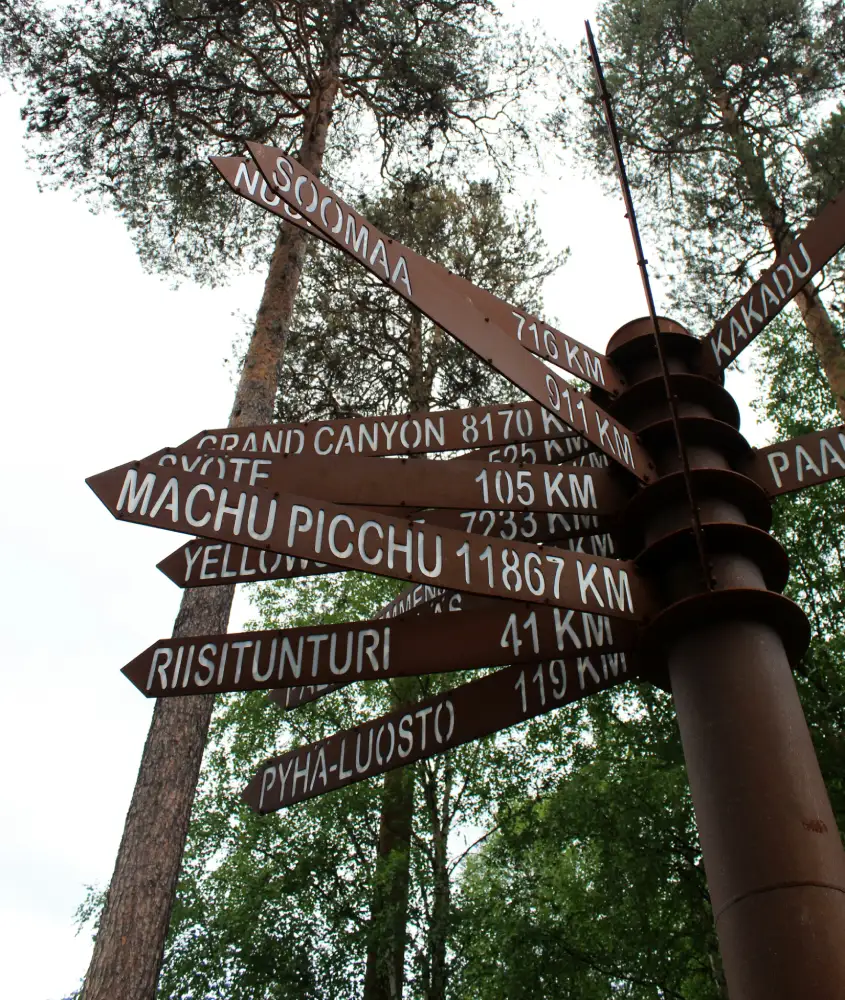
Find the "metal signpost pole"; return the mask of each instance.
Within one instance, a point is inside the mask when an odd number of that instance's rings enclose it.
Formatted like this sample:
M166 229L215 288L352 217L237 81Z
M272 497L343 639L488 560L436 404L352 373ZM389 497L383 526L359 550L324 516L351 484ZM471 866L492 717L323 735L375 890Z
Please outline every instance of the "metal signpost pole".
M769 499L730 468L742 465L743 440L733 426L713 416L729 408L727 393L712 381L678 373L697 370L701 343L678 332L662 334L664 352L670 361L713 587L703 592L699 557L689 529L689 509L665 394L662 399L650 320L629 324L613 338L607 351L632 386L626 394L644 404L628 409L622 396L613 412L638 432L658 465L660 480L642 492L629 508L623 543L636 548L668 607L650 627L652 649L663 650L677 713L730 1000L833 1000L845 994L845 856L790 669L808 641L806 621L796 607L775 592L786 582L786 559L776 542L766 533Z

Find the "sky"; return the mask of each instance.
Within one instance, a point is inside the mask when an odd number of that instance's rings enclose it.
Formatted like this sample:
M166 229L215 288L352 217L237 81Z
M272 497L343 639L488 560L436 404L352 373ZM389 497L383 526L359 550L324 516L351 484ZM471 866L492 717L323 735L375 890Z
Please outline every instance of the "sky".
M224 289L210 290L186 285L177 290L141 269L125 228L107 209L95 215L69 191L41 193L23 152L18 94L0 90L0 188L4 193L4 238L0 245L0 314L4 331L1 403L6 440L2 495L2 581L4 726L0 727L0 752L4 761L0 816L0 934L4 952L3 994L16 1000L58 1000L78 985L91 955L89 932L77 936L72 917L89 884L105 886L110 876L151 714L151 706L118 670L155 639L170 634L181 593L154 565L184 540L178 535L114 521L84 483L85 477L188 438L203 427L225 425L234 392L226 360L243 324L235 315L255 313L264 273L243 274ZM600 350L617 327L646 311L622 203L576 172L545 171L540 162L521 179L519 195L535 199L550 251L571 247L571 261L546 285L546 315L559 317L563 331ZM518 16L543 18L546 32L570 45L580 39L591 5L550 5L519 0ZM250 613L247 599L239 594L229 628L235 632ZM745 402L754 390L748 380L733 375L727 385ZM760 436L743 405L744 430L756 444Z

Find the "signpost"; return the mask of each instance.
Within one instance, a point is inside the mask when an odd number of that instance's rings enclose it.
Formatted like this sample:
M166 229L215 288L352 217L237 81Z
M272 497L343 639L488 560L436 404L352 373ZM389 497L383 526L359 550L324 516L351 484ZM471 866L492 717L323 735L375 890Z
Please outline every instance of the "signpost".
M264 763L244 791L243 798L257 812L268 813L324 793L443 752L546 713L636 676L633 656L621 653L612 656L587 654L578 658L511 666L418 703L411 708L397 710L307 746L297 748Z
M241 452L248 454L265 454L326 457L339 456L377 457L415 455L486 447L499 448L515 443L550 441L573 442L572 451L566 448L566 456L575 455L582 446L580 436L570 430L552 413L532 400L519 403L494 405L446 411L432 411L280 424L204 430L185 441L178 450Z
M838 426L827 430L811 433L766 447L756 451L746 473L757 482L772 496L780 495L845 476L845 426Z
M200 453L178 450L160 455L156 464L165 469L172 467L219 481L253 486L259 483L269 490L291 492L348 504L382 508L399 507L414 509L433 507L444 509L484 508L493 511L515 511L592 513L606 516L620 513L629 492L611 470L568 466L518 465L469 461L460 458L448 462L403 458L353 458L337 456L330 459L280 456L259 457L230 452Z
M550 326L537 317L518 309L431 261L426 261L430 267L437 270L441 279L452 286L458 294L465 296L480 310L491 317L501 328L530 352L573 375L613 394L621 390L625 383L608 358ZM333 245L343 248L346 238L341 226L327 229L319 228L278 194L274 194L254 163L242 157L213 157L212 162L235 193ZM295 186L294 195L298 201L300 196Z
M726 368L765 328L784 307L845 245L845 192L841 192L799 235L716 325L706 339L709 362L718 369Z
M178 447L91 477L88 485L119 519L198 536L159 564L181 587L284 578L355 569L412 582L373 620L259 632L160 639L123 669L149 698L267 689L288 710L355 682L508 665L485 676L304 747L293 747L263 764L243 794L251 807L264 814L447 750L632 679L652 679L672 689L727 981L733 1000L838 1000L845 992L845 857L790 671L809 642L804 614L778 592L786 577L786 555L765 532L774 496L845 476L845 426L809 434L751 453L739 432L735 406L720 384L722 370L845 243L845 195L830 203L702 342L656 313L607 87L589 26L589 42L650 315L624 326L601 355L444 270L383 234L283 151L249 143L255 163L236 157L213 161L236 192L341 249L531 397L508 406L203 431ZM593 384L593 399L563 381L546 361ZM446 462L402 457L469 450L474 452Z

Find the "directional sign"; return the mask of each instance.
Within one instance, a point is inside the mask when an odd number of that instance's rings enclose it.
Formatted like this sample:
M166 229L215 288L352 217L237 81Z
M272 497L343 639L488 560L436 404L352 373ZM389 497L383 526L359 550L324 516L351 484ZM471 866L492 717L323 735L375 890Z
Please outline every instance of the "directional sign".
M282 151L249 142L250 149L261 172L276 193L329 238L381 280L531 397L640 479L649 482L655 473L652 461L636 440L636 435L526 351L503 330L489 308L479 311L465 294L444 278L439 267L383 234Z
M366 417L213 429L200 432L178 447L201 451L220 450L258 454L379 457L454 451L487 446L497 447L514 442L530 442L553 439L582 440L552 414L534 401L451 410L394 414Z
M784 307L845 244L845 192L841 192L803 231L789 247L778 255L774 263L728 313L717 324L706 339L712 353L710 360L719 369L726 368Z
M506 605L422 618L406 617L287 629L159 640L122 668L125 674L148 698L256 690L353 680L387 679L474 669L596 650L603 653L630 650L637 638L636 626L583 612L502 602Z
M428 263L437 270L442 280L453 285L457 292L468 299L529 351L573 375L607 391L617 391L624 385L608 358L550 326L537 317L518 309L433 262ZM214 157L211 161L234 191L268 211L336 246L343 246L342 234L317 230L308 219L271 192L254 163L242 157Z
M171 466L215 480L253 485L260 483L269 489L323 498L341 503L382 509L390 507L456 509L475 507L492 510L589 513L612 515L619 513L630 494L610 470L552 466L481 463L460 459L447 462L404 458L325 458L278 456L261 457L223 452L208 454L179 450L161 455L157 460L158 466Z
M783 494L845 476L845 424L830 429L804 435L757 450L746 472L773 496Z
M117 518L226 542L262 546L271 551L392 577L493 596L543 603L640 620L649 613L653 604L632 563L565 552L516 541L509 543L376 514L305 497L272 492L264 488L214 483L202 477L149 463L134 463L96 475L86 481Z
M637 664L632 654L589 652L579 656L526 666L510 666L409 707L399 709L358 726L266 761L244 790L243 798L256 812L269 813L314 796L369 778L489 735L609 687L615 686L636 675Z

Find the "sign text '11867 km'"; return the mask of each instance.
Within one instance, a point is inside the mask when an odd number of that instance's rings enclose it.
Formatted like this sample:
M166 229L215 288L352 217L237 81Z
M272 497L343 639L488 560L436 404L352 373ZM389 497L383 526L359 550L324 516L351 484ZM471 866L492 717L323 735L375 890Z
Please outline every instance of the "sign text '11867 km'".
M369 511L270 491L257 486L251 488L211 482L194 475L148 463L132 463L92 477L86 481L109 510L120 519L223 541L266 548L270 551L420 583L427 583L480 594L554 605L639 620L647 616L653 604L632 563L552 549L515 541L510 543L380 515Z

